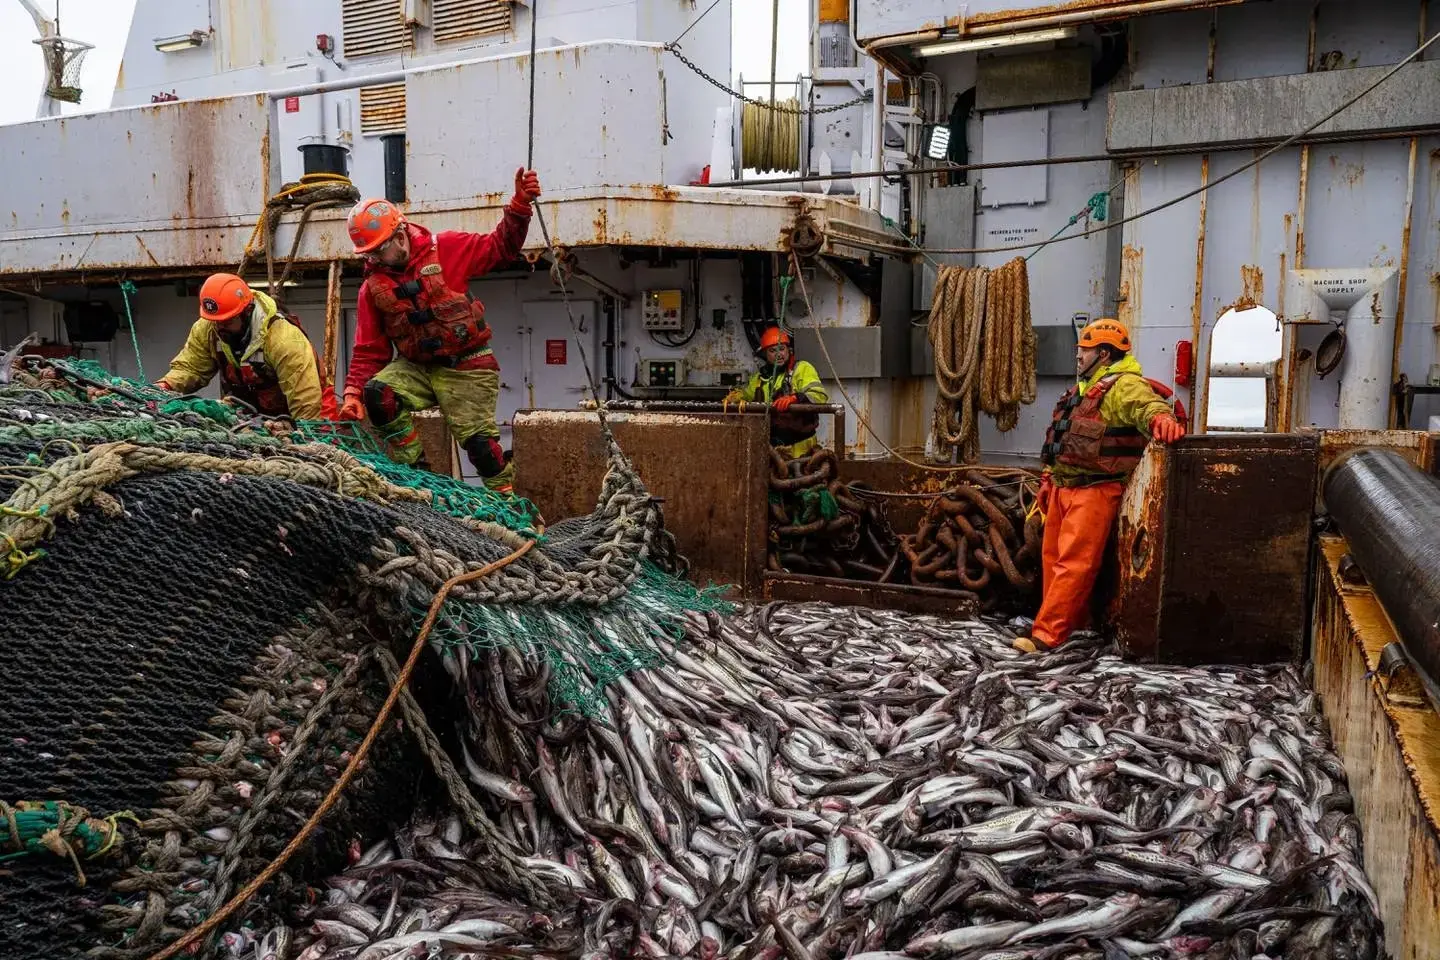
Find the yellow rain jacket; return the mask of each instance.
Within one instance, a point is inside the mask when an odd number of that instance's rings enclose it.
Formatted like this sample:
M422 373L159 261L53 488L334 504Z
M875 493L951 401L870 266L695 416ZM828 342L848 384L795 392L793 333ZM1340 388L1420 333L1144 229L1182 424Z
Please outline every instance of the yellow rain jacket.
M737 391L742 401L769 403L782 396L793 394L799 398L798 402L820 404L829 402L828 393L812 364L807 361L798 361L790 369L776 372L767 377L756 371L745 386ZM783 456L794 458L804 455L817 446L818 441L815 435L819 424L818 413L772 412L771 435L772 442Z
M1144 377L1141 365L1132 355L1127 355L1114 363L1097 368L1088 378L1077 381L1076 392L1082 395L1103 378L1116 374L1121 374L1101 400L1100 415L1108 426L1132 428L1148 436L1150 422L1159 414L1174 414L1171 404L1161 397ZM1044 471L1051 474L1055 483L1060 486L1081 486L1107 477L1094 471L1057 462Z
M219 372L222 379L222 395L235 396L256 408L261 414L311 420L322 418L323 389L316 352L301 328L279 312L275 301L262 291L255 291L249 341L238 358L220 334L219 325L202 318L194 322L184 345L162 381L178 393L191 393L206 386Z

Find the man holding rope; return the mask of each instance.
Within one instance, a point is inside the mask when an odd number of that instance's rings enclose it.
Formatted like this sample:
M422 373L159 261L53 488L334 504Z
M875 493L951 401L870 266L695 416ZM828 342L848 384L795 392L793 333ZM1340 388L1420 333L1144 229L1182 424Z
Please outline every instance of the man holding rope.
M356 339L340 412L342 420L358 420L366 415L384 432L391 459L411 466L420 462L424 452L411 413L438 405L455 440L465 451L487 488L504 494L512 491L513 466L503 456L496 414L500 383L499 365L489 345L492 332L485 319L483 304L469 293L469 281L514 261L521 253L532 214L532 203L542 194L536 172L522 168L515 174L515 192L495 230L487 234L447 231L436 234L407 220L396 205L384 199L363 199L350 214L349 231L356 253L365 258L365 280L358 294Z

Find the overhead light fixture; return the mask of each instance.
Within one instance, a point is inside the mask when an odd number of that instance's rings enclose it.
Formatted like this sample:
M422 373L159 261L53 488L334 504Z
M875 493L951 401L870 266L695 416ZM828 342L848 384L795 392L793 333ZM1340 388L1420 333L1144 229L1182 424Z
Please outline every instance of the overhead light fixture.
M175 36L155 39L154 46L157 51L164 53L170 53L181 52L199 47L204 44L207 38L207 32L199 30L194 30L189 33Z
M1077 36L1077 29L1073 27L1057 27L1024 33L1002 34L994 36L952 40L918 46L915 51L922 57L930 57L958 53L1071 39Z

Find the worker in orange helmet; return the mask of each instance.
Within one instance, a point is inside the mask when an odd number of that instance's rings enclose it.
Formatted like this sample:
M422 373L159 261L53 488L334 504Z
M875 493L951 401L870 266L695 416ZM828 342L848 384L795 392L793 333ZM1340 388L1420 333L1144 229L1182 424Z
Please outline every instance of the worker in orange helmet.
M200 317L192 326L185 343L156 387L186 395L206 386L219 372L223 397L239 399L264 416L287 416L296 420L333 419L338 415L333 388L323 373L316 352L294 316L285 313L269 295L251 288L240 276L219 272L205 279L199 294Z
M365 279L358 294L357 330L341 408L341 419L359 420L366 415L384 433L392 460L423 467L423 451L411 413L438 405L454 437L491 491L511 493L513 468L501 447L496 412L500 386L499 365L489 344L492 335L482 303L469 293L469 281L517 260L527 235L534 201L542 194L536 173L522 168L515 173L515 189L495 230L487 234L447 231L436 234L407 220L396 204L384 199L362 199L349 216L349 232L356 253L365 259Z
M1045 518L1042 558L1043 598L1029 637L1015 639L1014 648L1029 653L1056 648L1086 621L1092 592L1115 524L1128 477L1138 465L1149 439L1169 444L1184 436L1185 428L1172 412L1170 388L1144 376L1124 324L1109 318L1093 321L1082 330L1076 350L1077 383L1056 404L1041 456L1045 465L1038 505Z
M757 352L763 361L759 369L743 387L731 391L724 399L723 406L747 402L760 402L772 405L771 440L779 454L791 459L805 455L818 446L819 414L794 412L787 409L797 402L820 404L829 402L828 394L813 365L807 361L799 361L793 352L791 336L777 325L763 330Z

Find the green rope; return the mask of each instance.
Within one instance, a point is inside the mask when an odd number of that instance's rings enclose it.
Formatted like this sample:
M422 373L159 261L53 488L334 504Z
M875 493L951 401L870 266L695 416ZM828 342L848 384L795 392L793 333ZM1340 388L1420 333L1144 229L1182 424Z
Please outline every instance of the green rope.
M76 869L78 885L84 887L86 880L79 859L91 860L120 852L124 843L119 827L120 819L140 823L131 811L123 811L104 818L92 817L85 808L60 801L24 801L11 805L0 800L0 862L47 853L69 860Z
M143 363L132 313L130 299L132 295L136 295L138 291L134 283L128 280L123 280L119 285L123 300L131 339L136 359L138 378L142 381L146 380L143 367Z
M227 405L219 401L203 398L186 398L169 401L162 406L159 411L163 415L174 415L189 412L193 412L226 426L233 425L237 419L232 409Z
M1024 258L1027 262L1047 246L1058 238L1067 230L1078 222L1080 218L1088 215L1098 222L1104 222L1108 214L1108 207L1109 193L1103 191L1094 194L1089 198L1084 208L1070 217L1068 221L1050 237Z

